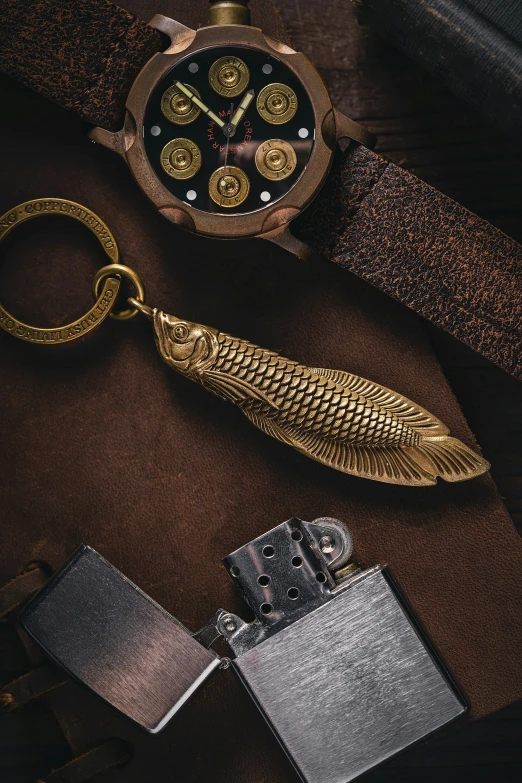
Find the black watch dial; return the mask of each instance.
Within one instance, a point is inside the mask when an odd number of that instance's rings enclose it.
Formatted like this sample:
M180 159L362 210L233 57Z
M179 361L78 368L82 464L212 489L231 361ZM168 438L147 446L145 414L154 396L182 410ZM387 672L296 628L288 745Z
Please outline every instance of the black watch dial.
M256 49L236 46L223 46L205 49L187 56L172 68L157 85L147 105L143 130L146 153L156 174L169 191L180 200L203 212L235 215L253 212L275 203L290 191L302 174L310 158L315 136L314 114L310 99L301 83L287 66L276 58Z

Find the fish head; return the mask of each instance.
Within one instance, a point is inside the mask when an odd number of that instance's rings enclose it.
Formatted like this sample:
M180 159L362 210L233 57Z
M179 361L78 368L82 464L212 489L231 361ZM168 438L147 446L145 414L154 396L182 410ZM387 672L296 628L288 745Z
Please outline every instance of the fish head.
M206 326L181 319L158 310L155 310L153 319L156 343L162 359L171 367L184 374L198 374L211 365L218 351L217 330Z

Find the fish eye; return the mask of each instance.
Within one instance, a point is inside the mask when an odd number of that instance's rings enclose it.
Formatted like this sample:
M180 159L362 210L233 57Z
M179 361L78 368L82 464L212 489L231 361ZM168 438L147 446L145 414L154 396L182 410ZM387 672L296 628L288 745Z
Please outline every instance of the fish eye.
M189 335L189 331L188 327L184 324L178 324L174 327L173 332L174 338L179 341L185 341Z

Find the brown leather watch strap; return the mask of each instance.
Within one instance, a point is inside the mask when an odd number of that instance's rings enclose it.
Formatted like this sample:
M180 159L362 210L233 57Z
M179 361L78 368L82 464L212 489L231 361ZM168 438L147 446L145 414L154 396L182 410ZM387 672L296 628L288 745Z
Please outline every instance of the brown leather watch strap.
M91 123L113 131L122 128L126 97L137 74L153 54L167 47L168 39L136 16L105 0L3 0L0 4L0 70Z
M348 269L456 337L516 377L522 380L522 247L491 225L417 178L364 147L355 144L338 158L322 192L297 223L296 233L335 262Z

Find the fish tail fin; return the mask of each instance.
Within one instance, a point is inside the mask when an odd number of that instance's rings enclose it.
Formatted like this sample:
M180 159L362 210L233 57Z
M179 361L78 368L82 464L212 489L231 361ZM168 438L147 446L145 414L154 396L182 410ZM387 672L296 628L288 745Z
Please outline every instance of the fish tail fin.
M445 436L437 437L424 437L419 445L410 448L415 455L414 459L418 465L435 478L439 476L447 482L456 482L466 480L481 475L490 468L490 464L482 457L456 438Z

